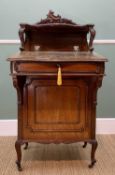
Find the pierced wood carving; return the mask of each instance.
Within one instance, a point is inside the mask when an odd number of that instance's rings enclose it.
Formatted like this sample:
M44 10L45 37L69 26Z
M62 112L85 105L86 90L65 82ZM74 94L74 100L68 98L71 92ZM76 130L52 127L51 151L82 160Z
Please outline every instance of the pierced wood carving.
M57 15L54 15L54 12L50 10L48 14L47 13L47 18L42 20L41 18L41 21L38 23L35 24L40 24L53 23L60 23L73 24L75 25L77 23L75 23L71 20L64 18L63 18L59 15L55 16Z

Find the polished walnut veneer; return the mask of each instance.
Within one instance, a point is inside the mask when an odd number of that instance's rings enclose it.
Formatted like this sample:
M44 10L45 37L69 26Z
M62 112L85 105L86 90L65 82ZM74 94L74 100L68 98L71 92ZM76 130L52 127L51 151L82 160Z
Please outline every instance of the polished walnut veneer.
M25 143L26 144L25 148L28 148L28 142L53 143L71 143L80 141L84 142L84 148L88 142L92 145L91 154L91 162L90 167L92 167L96 161L95 158L95 152L97 147L97 143L95 135L96 119L97 89L101 87L104 71L105 63L107 59L93 52L93 39L96 31L93 29L93 25L80 26L67 19L56 16L50 11L45 20L41 20L41 22L34 25L22 24L19 33L21 41L21 51L8 59L10 61L11 69L11 74L14 86L17 90L18 100L18 137L15 145L17 153L17 165L19 170L21 170L21 145ZM57 83L57 77L59 68L60 68L62 77L62 85L58 86ZM87 35L89 32L91 35L89 44L87 41Z

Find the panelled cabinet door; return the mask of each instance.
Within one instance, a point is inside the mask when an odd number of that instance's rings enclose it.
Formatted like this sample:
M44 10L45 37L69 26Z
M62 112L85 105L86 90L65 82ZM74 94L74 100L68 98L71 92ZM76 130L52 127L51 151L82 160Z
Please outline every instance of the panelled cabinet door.
M52 140L56 141L57 139L60 143L60 141L65 139L72 140L88 139L90 135L90 121L91 123L90 115L88 115L88 88L87 84L83 79L69 80L63 80L63 85L61 86L57 86L55 80L47 80L49 79L41 80L39 79L34 77L30 77L28 85L25 87L24 92L25 99L23 109L23 133L22 137L28 139L32 140L36 139L40 140Z

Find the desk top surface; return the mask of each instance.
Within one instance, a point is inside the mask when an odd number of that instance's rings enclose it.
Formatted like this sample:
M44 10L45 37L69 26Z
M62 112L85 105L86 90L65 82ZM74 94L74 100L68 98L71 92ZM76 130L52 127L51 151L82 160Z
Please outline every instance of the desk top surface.
M26 61L43 62L106 62L107 60L106 58L94 52L90 53L92 52L80 52L76 51L68 52L64 52L60 51L62 52L57 51L59 52L52 51L48 52L50 51L22 51L24 52L19 52L12 56L7 59L9 61L21 61L28 62Z

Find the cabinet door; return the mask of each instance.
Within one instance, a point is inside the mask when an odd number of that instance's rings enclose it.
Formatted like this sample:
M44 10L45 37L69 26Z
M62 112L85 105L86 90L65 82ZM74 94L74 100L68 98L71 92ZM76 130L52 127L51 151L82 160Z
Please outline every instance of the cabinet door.
M25 87L24 94L25 99L24 97L23 126L23 137L26 139L28 136L28 139L49 140L56 140L60 141L67 140L77 140L89 138L89 133L90 133L88 121L87 111L88 107L87 108L88 96L88 89L87 85L84 80L80 79L74 80L63 80L63 85L61 86L57 86L55 80L41 80L37 78L31 78L30 83Z

